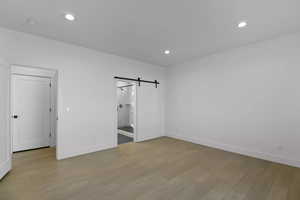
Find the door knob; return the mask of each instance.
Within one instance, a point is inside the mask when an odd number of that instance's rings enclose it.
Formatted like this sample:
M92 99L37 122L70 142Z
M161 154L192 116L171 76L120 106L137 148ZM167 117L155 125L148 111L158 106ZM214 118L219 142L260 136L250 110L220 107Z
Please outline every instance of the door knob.
M16 119L18 118L18 115L13 115L13 118Z

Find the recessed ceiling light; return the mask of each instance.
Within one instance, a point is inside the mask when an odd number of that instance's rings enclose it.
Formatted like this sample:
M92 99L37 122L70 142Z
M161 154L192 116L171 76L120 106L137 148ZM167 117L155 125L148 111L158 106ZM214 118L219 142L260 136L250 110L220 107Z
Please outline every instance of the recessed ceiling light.
M239 23L238 26L239 28L243 28L247 26L247 22L245 21L243 21Z
M164 53L165 54L167 55L170 54L170 50L165 50Z
M64 15L65 19L69 21L74 21L75 20L75 16L72 14L68 13Z

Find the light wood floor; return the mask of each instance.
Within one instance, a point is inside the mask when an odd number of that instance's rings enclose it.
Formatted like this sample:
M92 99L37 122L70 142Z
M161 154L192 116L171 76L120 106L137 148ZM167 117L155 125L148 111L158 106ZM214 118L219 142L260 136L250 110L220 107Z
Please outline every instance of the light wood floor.
M286 166L202 146L165 137L147 142L123 144L118 148L60 161L54 159L54 149L44 149L14 154L13 169L0 183L0 200L128 200L154 200L158 199L165 200L187 200L191 199L204 200L300 200L300 169Z

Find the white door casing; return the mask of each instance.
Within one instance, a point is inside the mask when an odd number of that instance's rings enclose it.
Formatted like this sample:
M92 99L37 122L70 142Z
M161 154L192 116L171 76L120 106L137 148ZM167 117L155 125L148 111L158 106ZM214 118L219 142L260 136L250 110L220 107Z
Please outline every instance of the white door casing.
M1 179L10 171L11 167L11 160L12 156L11 145L11 138L9 125L10 123L10 90L9 86L10 80L10 73L9 66L5 64L0 64L0 179Z
M161 104L160 91L160 87L156 88L154 84L146 83L141 83L141 86L136 86L137 90L137 141L143 141L155 138L160 137L162 136L161 127L162 109Z
M13 74L12 77L12 114L17 117L12 119L13 147L13 152L43 147L50 145L50 134L51 130L50 119L51 115L50 111L51 105L51 94L50 85L51 81L49 78L45 78L32 76L17 75Z

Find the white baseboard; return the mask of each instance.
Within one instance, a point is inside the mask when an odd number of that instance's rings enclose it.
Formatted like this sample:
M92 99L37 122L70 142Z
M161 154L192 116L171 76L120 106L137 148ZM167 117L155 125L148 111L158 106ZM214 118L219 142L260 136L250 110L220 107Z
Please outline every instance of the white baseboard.
M140 139L138 138L136 142L142 142L155 139L160 138L165 136L160 135L158 136L154 136L142 138Z
M5 176L7 172L11 170L11 162L12 161L8 160L6 161L1 165L0 166L0 180Z
M60 160L69 158L78 156L99 151L115 148L118 146L116 145L113 145L109 146L104 146L106 147L102 146L102 147L97 146L85 148L83 148L75 152L76 151L72 152L67 152L61 153L57 151L57 160Z
M118 129L118 133L124 135L128 137L134 138L134 133L132 133Z
M249 150L241 147L235 146L233 146L229 144L220 143L215 141L203 139L198 139L190 138L185 136L172 134L167 134L167 137L169 137L181 140L187 141L193 143L202 145L219 149L226 151L240 154L265 160L277 163L285 164L291 166L296 167L300 167L300 161L298 160L289 159L274 155L257 151Z

